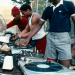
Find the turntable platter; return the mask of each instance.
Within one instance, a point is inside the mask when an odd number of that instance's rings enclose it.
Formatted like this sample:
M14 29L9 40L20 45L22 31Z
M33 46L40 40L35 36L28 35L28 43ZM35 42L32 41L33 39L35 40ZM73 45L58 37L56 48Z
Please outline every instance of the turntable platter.
M24 61L19 61L18 64L19 62L19 66L24 75L75 75L75 71L71 70L70 70L62 65L61 65L58 63L54 62L50 63L46 61L42 62L44 61L38 62L40 61L34 62L33 62L29 63L31 62L27 63Z
M62 70L62 66L60 64L54 63L41 62L31 62L33 63L29 63L24 65L26 69L33 71L40 72L53 72Z

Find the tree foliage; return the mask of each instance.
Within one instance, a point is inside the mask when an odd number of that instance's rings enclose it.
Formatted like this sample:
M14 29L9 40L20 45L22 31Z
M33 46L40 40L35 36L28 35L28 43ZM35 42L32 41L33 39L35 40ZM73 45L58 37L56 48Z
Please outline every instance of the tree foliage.
M30 0L10 0L13 1L15 3L22 4L26 3L29 4L30 2Z
M35 12L39 11L38 12L41 16L43 12L46 7L47 6L51 3L48 4L48 1L46 5L46 0L38 0L38 6L38 10L37 7L37 2L35 2L33 9L34 13ZM37 1L37 0L34 0L36 1Z
M46 8L46 6L49 6L50 5L50 2L46 2L46 0L38 0L38 7L37 7L37 0L36 1L33 8L33 12L37 12L39 15L42 16L44 9ZM49 23L48 20L46 21L45 26L47 28L45 30L48 31L49 28ZM37 8L39 8L37 9Z

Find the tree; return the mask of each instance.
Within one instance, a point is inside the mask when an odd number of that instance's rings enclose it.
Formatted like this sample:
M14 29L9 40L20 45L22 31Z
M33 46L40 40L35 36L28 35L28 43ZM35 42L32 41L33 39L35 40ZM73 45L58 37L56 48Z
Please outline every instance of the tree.
M49 5L50 3L46 5L46 0L38 0L38 7L37 7L37 0L34 0L35 2L33 9L34 12L37 12L37 10L40 15L42 15L43 12L47 5ZM37 9L38 8L38 9Z
M26 3L29 4L31 0L10 0L13 1L15 3L22 4Z
M34 0L35 1L34 6L32 10L33 10L33 12L37 12L39 15L42 16L42 14L45 8L46 8L46 6L49 6L50 5L50 2L47 2L47 0L38 0L38 7L37 7L37 0ZM49 30L49 23L47 19L45 26L47 28L45 29L47 31ZM38 8L38 9L37 9Z

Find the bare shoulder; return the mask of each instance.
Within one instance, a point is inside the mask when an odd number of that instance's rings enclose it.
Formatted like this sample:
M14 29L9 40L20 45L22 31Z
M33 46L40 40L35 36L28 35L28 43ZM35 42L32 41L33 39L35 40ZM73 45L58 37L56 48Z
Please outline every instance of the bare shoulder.
M34 13L32 17L32 23L36 22L37 23L38 23L41 17L38 13Z
M41 17L38 13L34 13L33 16L33 17L37 17L40 18Z

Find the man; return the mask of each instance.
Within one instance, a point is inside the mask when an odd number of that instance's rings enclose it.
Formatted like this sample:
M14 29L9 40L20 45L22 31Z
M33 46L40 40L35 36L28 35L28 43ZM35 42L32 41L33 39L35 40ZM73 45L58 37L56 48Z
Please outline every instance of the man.
M35 13L33 13L31 8L30 5L26 4L23 4L20 8L20 9L22 13L25 17L29 18L28 24L23 32L22 32L17 36L12 40L14 40L18 39L20 37L21 38L25 38L29 36L32 31L38 23L41 17L39 14ZM30 42L31 45L34 46L36 45L36 50L37 50L44 55L45 54L46 42L46 34L44 30L44 26L40 27L42 28L37 32L38 33L33 36L31 41ZM21 41L19 45L20 47L24 44L21 44L25 42L23 41Z
M72 58L71 51L71 46L70 37L68 33L69 31L70 33L71 28L70 19L70 15L73 21L75 26L75 13L74 4L72 2L63 0L49 0L47 1L52 2L50 6L46 7L42 15L42 17L40 21L37 26L36 26L32 32L25 41L24 40L25 46L26 46L30 40L32 36L34 36L40 28L41 28L45 21L46 20L48 19L50 24L49 32L47 36L47 42L45 55L47 58L51 58L53 61L57 61L57 58L60 62L60 64L69 68L70 62L71 56Z
M11 11L11 14L14 18L12 21L7 24L7 28L9 28L15 25L17 25L21 32L22 31L25 29L25 28L28 22L28 19L21 15L21 13L19 9L15 6L14 6ZM5 30L5 25L4 28Z

